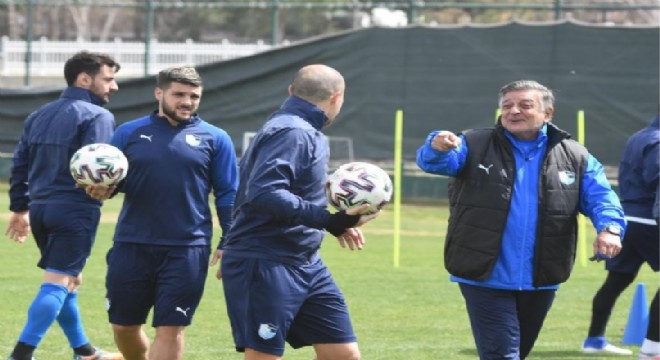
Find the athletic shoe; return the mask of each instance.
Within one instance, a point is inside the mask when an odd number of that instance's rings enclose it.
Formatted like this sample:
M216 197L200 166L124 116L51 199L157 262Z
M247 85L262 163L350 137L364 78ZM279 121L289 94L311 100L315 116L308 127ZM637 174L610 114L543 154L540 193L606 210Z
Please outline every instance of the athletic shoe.
M114 353L108 352L98 349L97 349L95 353L89 356L85 356L74 354L73 360L124 360L123 354L119 353Z
M638 355L638 360L660 360L660 354L653 354L645 353L640 351Z
M607 342L604 337L588 337L585 341L581 349L582 353L595 354L601 354L624 355L631 355L634 353L630 350L626 349L615 346Z
M14 360L14 359L11 355L6 359L9 360ZM37 360L33 357L30 359L35 360Z

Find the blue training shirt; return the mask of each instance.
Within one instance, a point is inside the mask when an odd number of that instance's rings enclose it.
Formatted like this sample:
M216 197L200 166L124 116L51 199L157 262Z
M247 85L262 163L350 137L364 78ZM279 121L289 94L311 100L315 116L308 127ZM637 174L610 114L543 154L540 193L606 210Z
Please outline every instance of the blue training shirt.
M128 173L119 190L125 193L124 201L115 232L114 241L153 245L184 246L210 245L212 236L212 216L209 204L209 194L213 191L216 210L223 233L227 233L232 223L231 214L238 182L238 174L235 151L231 140L226 132L204 121L196 115L188 122L175 127L155 112L150 115L120 125L110 143L122 150L128 159L129 165Z
M235 206L234 223L224 247L226 254L244 257L266 258L295 264L307 262L317 253L324 235L323 227L331 217L324 192L329 154L329 145L321 130L328 118L321 109L299 97L291 96L284 103L279 111L275 112L257 133L240 163L240 184Z
M70 159L77 150L85 145L93 143L108 143L113 133L115 125L114 116L107 110L101 107L103 100L86 89L75 87L68 87L62 93L59 99L46 104L29 115L24 124L24 128L19 142L14 152L10 181L10 210L14 212L27 211L29 203L76 203L100 206L100 202L87 195L83 190L76 187L69 168Z

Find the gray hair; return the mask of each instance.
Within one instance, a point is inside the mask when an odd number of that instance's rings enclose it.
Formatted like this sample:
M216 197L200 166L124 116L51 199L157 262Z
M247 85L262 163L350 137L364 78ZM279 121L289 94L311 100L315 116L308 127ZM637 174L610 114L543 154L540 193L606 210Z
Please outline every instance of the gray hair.
M518 80L505 85L500 89L499 96L499 106L501 109L504 96L509 92L530 90L534 90L538 91L541 95L541 103L542 111L544 111L548 108L554 108L554 96L552 91L545 86L533 80Z
M175 82L197 87L201 87L203 84L202 78L192 65L185 65L181 66L167 68L160 71L157 77L157 87L161 89L166 89L170 87L171 83Z

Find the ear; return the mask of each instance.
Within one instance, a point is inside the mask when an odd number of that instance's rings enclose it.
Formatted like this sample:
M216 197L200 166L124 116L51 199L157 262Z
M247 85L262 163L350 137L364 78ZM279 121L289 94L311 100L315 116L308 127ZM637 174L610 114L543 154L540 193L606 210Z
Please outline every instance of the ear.
M162 88L156 87L154 91L154 95L158 102L160 102L162 98L163 94L163 90L161 89Z
M554 113L554 109L553 107L549 107L545 109L546 119L548 120L552 119Z
M84 72L80 72L82 73L79 73L74 84L75 86L83 88L88 89L90 88L93 82L93 78L88 74Z
M292 85L289 85L288 88L288 92L289 96L293 95L293 92L294 90Z
M334 105L339 102L340 99L343 94L341 91L336 91L338 92L333 93L330 98L330 104Z

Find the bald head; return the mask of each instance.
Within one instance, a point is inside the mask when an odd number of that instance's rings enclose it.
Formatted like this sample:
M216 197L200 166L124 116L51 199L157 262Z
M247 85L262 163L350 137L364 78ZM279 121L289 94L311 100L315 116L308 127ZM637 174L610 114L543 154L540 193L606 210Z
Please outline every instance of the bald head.
M312 103L317 104L326 101L334 94L339 93L344 91L345 84L342 75L336 70L328 66L319 64L315 64L306 66L300 69L296 74L291 85L291 93Z

